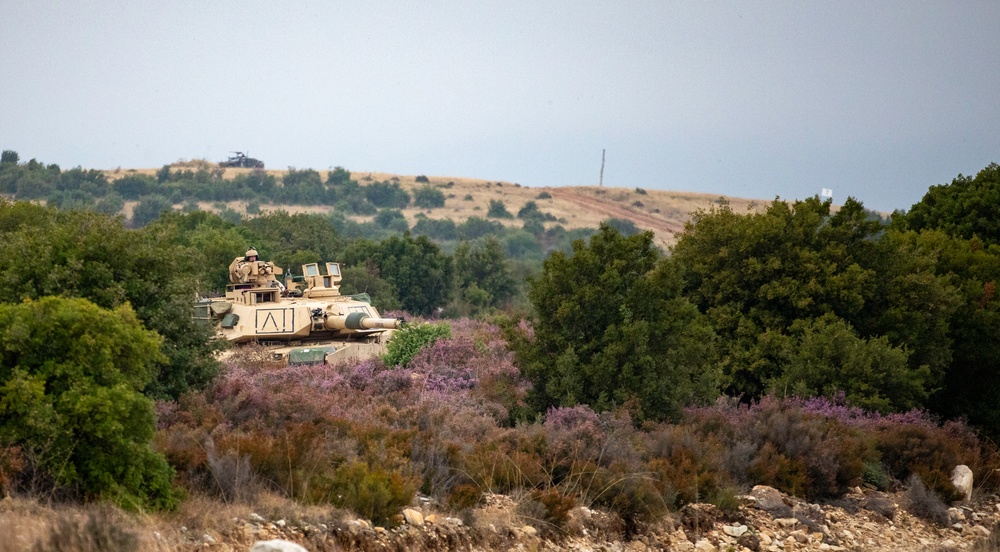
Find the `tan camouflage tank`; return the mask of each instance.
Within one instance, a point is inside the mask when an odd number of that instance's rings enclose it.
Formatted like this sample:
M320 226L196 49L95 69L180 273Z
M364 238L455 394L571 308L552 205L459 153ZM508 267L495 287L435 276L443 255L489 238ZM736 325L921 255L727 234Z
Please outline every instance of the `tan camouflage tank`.
M384 343L388 334L402 325L402 319L382 318L366 294L346 296L340 294L341 273L339 263L326 262L323 270L318 263L302 264L302 276L287 276L283 284L277 277L284 275L282 269L269 262L258 260L257 250L250 248L244 256L236 257L229 266L229 284L224 298L203 299L195 305L196 317L214 325L219 336L235 344L258 343L272 351L273 359L295 364L328 363L337 360L369 358L384 353Z

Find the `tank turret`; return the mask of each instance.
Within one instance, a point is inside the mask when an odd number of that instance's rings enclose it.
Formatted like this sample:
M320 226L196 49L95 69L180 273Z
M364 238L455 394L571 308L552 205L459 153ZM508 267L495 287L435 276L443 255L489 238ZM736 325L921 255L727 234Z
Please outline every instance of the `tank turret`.
M349 296L341 295L339 289L342 278L339 264L334 262L304 264L301 276L285 275L284 284L277 278L285 272L270 262L259 261L256 249L250 248L245 255L236 257L229 265L229 284L224 298L204 299L196 307L196 317L213 323L220 337L237 344L255 342L274 347L276 355L291 359L296 348L310 350L325 349L324 360L329 361L333 352L338 357L352 356L341 353L352 348L358 357L373 356L382 352L384 335L401 326L402 319L382 318L366 294Z

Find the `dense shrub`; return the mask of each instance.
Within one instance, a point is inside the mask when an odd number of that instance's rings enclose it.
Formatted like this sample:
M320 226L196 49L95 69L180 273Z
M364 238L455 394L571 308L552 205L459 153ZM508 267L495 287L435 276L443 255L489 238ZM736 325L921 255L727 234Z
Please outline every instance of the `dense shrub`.
M650 472L656 476L656 485L668 506L679 508L686 504L696 502L712 502L719 497L723 489L732 485L730 474L726 472L722 460L724 456L724 446L710 435L699 435L693 427L668 425L664 424L656 428L648 434L650 459L647 465Z
M428 186L423 186L414 191L414 205L420 208L427 209L444 207L446 199L444 193L438 189Z
M418 324L409 325L394 332L387 345L387 352L382 359L387 366L406 366L420 350L431 345L440 338L446 338L450 336L450 326L446 324Z
M533 407L543 411L553 406L589 405L596 410L611 410L620 405L631 405L637 420L676 418L684 406L716 398L715 336L705 317L680 294L680 276L654 246L651 231L629 237L604 224L590 242L575 241L572 256L555 252L544 262L542 274L532 280L529 294L534 310L534 338L512 330L510 336L526 376L534 383L530 397Z
M434 240L453 240L457 239L458 235L457 227L454 221L450 219L432 219L421 213L417 215L417 221L412 228L414 234L421 235L425 235Z
M529 201L517 212L517 218L529 221L555 221L557 218L549 213L542 212L534 201Z
M527 497L518 504L517 513L530 524L539 528L546 534L554 533L565 525L569 518L569 512L577 505L574 497L563 494L557 488L533 489Z
M380 227L386 229L401 233L409 230L408 222L402 212L396 209L390 209L386 208L379 211L374 218L373 222Z
M148 447L154 431L153 403L140 392L152 379L155 363L162 359L159 336L143 328L130 307L123 306L111 311L99 308L85 299L48 298L16 304L0 304L0 448L7 457L4 468L6 478L25 490L88 499L104 498L129 509L174 507L178 498L172 487L172 471L163 457Z
M765 483L794 494L816 498L838 496L865 478L876 485L889 486L891 481L904 482L915 474L936 494L948 500L958 498L950 479L951 470L958 464L968 464L985 488L996 488L996 474L988 467L996 463L996 448L991 444L981 441L973 431L958 422L939 424L925 414L918 412L886 415L847 406L842 395L837 401L821 398L805 400L768 397L748 407L720 402L712 407L686 410L684 422L706 437L718 440L725 451L723 456L724 468L736 482L743 484Z
M398 183L382 182L378 182L363 187L365 196L370 203L380 208L392 208L401 209L407 207L410 202L410 196L406 191L402 189Z
M489 207L487 213L487 217L492 218L496 218L511 219L515 216L507 210L505 203L502 200L492 199L489 202Z
M949 520L948 507L938 495L924 485L920 477L914 474L907 481L907 490L905 496L905 507L912 515L932 522L943 527L947 525Z
M992 458L967 430L953 424L939 425L919 414L884 416L825 399L768 399L749 406L726 402L685 411L679 424L647 423L639 429L630 417L631 406L600 413L584 405L550 408L539 421L530 422L522 415L527 387L497 327L463 318L451 324L452 335L420 349L406 365L390 369L379 359L334 366L284 367L271 364L266 354L239 353L208 392L186 396L179 404L160 404L161 428L157 440L187 487L237 501L252 499L257 490L269 490L302 502L334 504L387 524L417 489L462 516L488 492L507 493L519 500L518 516L544 531L557 531L568 509L581 504L615 513L630 532L669 509L681 509L695 500L711 502L724 512L736 507L734 489L764 482L809 498L831 497L860 482L871 466L885 465L886 477L895 478L891 453L878 448L878 437L886 425L919 426L951 447L960 442L966 450L952 460L985 466ZM900 463L912 471L942 455L925 443Z
M415 481L398 473L378 468L371 468L364 462L352 462L341 465L333 474L326 491L332 504L347 508L379 525L391 525L393 516L412 501L416 488Z
M131 226L135 228L140 228L147 225L165 212L172 210L172 202L163 196L157 195L148 195L142 197L139 202L133 209L131 221Z
M506 424L524 393L524 386L496 327L467 321L456 324L456 338L440 340L419 352L406 368L387 369L379 359L337 366L285 367L270 363L265 350L243 349L229 361L214 386L204 393L185 396L179 404L160 404L161 429L156 440L189 488L233 500L250 500L259 490L269 490L306 503L335 503L364 515L391 516L417 489L461 510L477 500L493 468L469 459L477 443L498 443L497 436L506 434L497 425ZM533 453L518 459L529 462ZM506 430L511 437L519 432Z
M498 222L486 220L482 218L473 216L468 218L464 223L458 225L457 229L459 238L465 240L472 240L487 236L501 234L504 230L504 226Z

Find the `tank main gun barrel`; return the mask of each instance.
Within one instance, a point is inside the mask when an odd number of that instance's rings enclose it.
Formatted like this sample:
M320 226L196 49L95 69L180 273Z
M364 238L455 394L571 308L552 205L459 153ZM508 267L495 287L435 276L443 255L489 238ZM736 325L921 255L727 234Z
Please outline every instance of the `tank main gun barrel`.
M341 316L328 316L325 320L325 327L329 330L341 330L345 329L360 330L399 329L402 325L402 319L386 318L373 317L361 312L356 312Z

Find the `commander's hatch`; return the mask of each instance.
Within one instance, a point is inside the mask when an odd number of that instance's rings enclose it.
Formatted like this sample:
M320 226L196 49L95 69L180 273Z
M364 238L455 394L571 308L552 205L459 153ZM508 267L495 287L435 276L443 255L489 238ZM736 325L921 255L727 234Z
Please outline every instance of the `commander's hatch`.
M320 297L339 296L339 284L342 279L339 263L325 262L326 273L322 275L319 263L310 263L302 265L303 274L308 289L302 294L306 297Z

